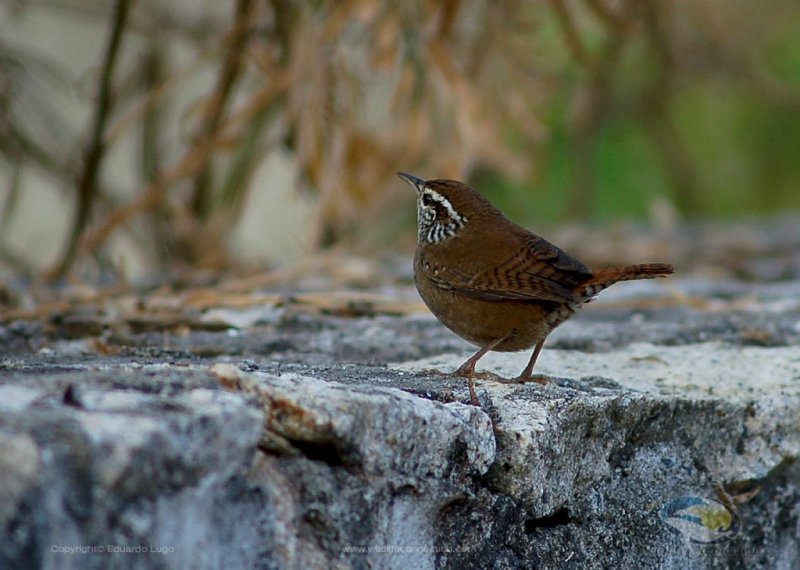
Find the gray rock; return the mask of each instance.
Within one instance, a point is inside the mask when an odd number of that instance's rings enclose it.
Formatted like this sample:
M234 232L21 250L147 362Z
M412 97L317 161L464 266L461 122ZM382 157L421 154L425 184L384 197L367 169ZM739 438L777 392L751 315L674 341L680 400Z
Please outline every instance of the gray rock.
M262 431L260 414L239 395L200 388L170 398L129 390L115 390L105 386L91 386L93 379L72 376L43 378L38 398L32 400L24 388L6 384L0 390L0 465L3 475L0 485L0 523L4 532L0 552L0 568L220 567L224 560L238 561L241 566L252 566L257 556L261 510L241 476L250 463ZM58 387L44 386L56 380Z
M470 406L465 382L430 369L453 370L470 350L426 316L358 318L281 314L261 325L244 324L235 332L194 331L165 350L163 335L125 336L127 350L113 357L92 353L90 340L75 337L66 342L38 337L38 328L15 325L0 368L0 568L738 568L800 568L800 308L791 296L798 289L789 286L743 302L719 298L711 311L671 306L630 310L612 304L630 300L623 293L565 325L542 354L537 371L554 377L548 385L508 385L481 379L477 385L481 408ZM507 377L519 373L528 355L488 354L478 367ZM644 288L633 298L651 300L653 290Z

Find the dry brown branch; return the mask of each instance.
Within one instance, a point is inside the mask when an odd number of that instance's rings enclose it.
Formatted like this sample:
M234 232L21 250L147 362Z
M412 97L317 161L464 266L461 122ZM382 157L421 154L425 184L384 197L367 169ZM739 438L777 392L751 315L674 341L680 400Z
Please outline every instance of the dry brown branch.
M194 148L188 153L170 170L164 174L157 180L145 188L137 199L109 214L98 228L85 235L80 248L87 251L95 251L111 234L115 230L134 216L151 209L161 203L164 190L176 182L197 172L203 167L219 142L218 140L209 140L199 147Z
M223 123L225 113L235 86L241 75L243 59L251 25L252 0L237 0L233 27L229 38L225 40L226 49L215 88L205 104L204 115L193 139L194 143L213 137ZM210 186L212 182L212 161L209 160L194 176L192 207L195 216L202 220L208 216L210 207Z
M583 42L579 33L573 16L570 12L564 0L548 0L551 8L555 14L563 32L565 42L570 52L575 60L582 65L586 66L590 64L590 60Z
M607 6L603 0L586 0L586 3L592 12L606 27L611 28L617 27L620 24L616 13L612 9Z
M111 16L111 30L105 52L98 85L98 98L93 115L90 139L84 154L84 163L78 184L78 198L74 220L65 250L60 260L52 271L48 272L47 279L62 277L69 269L74 259L78 243L90 218L92 207L98 192L98 178L101 164L106 151L104 136L107 120L111 110L111 83L115 67L117 63L122 38L131 4L130 0L116 0Z
M163 173L160 178L147 186L141 191L139 196L128 204L108 214L98 227L85 235L81 245L81 251L94 251L104 243L112 233L133 217L147 211L162 203L164 191L177 182L198 172L209 159L212 154L228 136L226 132L218 132L215 137L201 142L187 151L177 163ZM289 76L284 74L277 77L249 100L240 110L236 111L226 123L227 128L232 128L248 120L285 88L289 81Z
M800 108L800 93L771 74L763 53L771 44L760 38L766 26L746 4L628 0L550 0L546 3L488 0L403 3L355 0L309 2L244 0L196 12L153 0L140 0L123 29L163 56L161 70L152 58L145 73L123 66L111 77L115 48L108 44L82 165L58 136L47 142L40 134L50 117L22 98L8 99L15 121L1 122L0 151L5 161L72 185L81 179L72 237L56 270L65 273L73 259L94 257L96 264L80 267L100 270L103 255L116 256L117 243L133 244L149 269L196 276L199 267L214 272L238 261L227 252L248 197L271 188L255 188L253 175L264 157L288 163L300 191L311 197L314 218L303 224L303 242L321 246L352 242L370 243L385 224L376 224L412 200L392 173L403 168L425 175L512 181L532 191L560 191L565 177L568 213L579 219L594 214L600 161L612 155L598 152L599 137L608 135L613 144L628 144L630 129L648 135L683 211L697 212L700 189L697 151L676 127L676 112L696 103L677 97L690 82L692 96L707 97L719 79L730 82L737 104ZM141 171L102 179L106 153L127 151L134 136L141 152L130 162ZM92 21L112 11L82 2L57 3L65 16L71 4ZM45 92L21 72L20 92ZM658 165L647 164L647 175L662 175ZM0 65L12 59L0 43ZM554 177L544 173L550 163L557 166ZM566 141L560 136L566 107ZM767 159L750 170L770 169ZM206 89L200 99L189 89ZM36 115L35 129L24 119Z
M202 55L192 63L178 70L172 70L169 76L164 78L159 84L153 86L142 94L130 107L127 111L122 112L120 118L111 124L107 131L105 138L106 144L112 144L138 124L149 111L160 103L184 81L198 72L202 65L206 64L209 57L219 49L215 45L213 49Z

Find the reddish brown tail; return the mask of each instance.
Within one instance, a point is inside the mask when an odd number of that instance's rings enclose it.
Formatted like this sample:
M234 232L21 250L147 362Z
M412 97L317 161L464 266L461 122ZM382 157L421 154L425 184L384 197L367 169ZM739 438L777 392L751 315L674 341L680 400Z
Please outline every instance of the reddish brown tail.
M660 263L652 263L648 264L639 264L616 268L601 269L593 273L592 277L586 282L578 286L577 290L588 299L592 297L604 289L617 282L624 281L665 277L673 273L674 269L672 265Z

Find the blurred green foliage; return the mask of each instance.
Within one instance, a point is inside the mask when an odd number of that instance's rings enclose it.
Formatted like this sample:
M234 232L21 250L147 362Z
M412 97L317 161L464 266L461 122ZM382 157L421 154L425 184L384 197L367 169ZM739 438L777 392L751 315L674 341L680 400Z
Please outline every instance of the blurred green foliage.
M673 91L667 113L697 170L696 207L680 211L684 216L726 218L776 213L787 210L800 210L800 34L800 13L786 13L787 17L759 47L756 77L740 77L714 73L685 80ZM615 79L617 106L605 115L591 160L597 189L592 196L591 219L600 222L629 218L646 219L653 199L660 197L675 203L675 190L661 154L649 134L641 114L625 106L642 88L642 77L652 73L652 61L639 45L628 54ZM567 100L569 88L546 109L547 140L539 175L532 180L513 181L499 172L476 171L470 181L519 223L552 225L569 216L569 195L574 181L575 161L570 149ZM551 26L548 33L538 38L557 53L560 37ZM577 82L580 71L573 61L564 60L564 75Z

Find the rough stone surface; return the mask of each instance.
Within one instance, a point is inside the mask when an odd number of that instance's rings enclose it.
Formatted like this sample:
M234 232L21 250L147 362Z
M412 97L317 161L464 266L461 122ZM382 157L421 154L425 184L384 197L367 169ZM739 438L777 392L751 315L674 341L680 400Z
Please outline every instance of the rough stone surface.
M92 313L57 324L17 320L0 326L0 568L732 568L795 569L800 563L800 283L763 286L676 280L667 288L650 283L621 287L555 332L536 370L553 378L548 385L506 385L486 379L477 381L481 409L469 405L465 382L431 369L453 370L471 350L426 314L348 318L269 307L242 310L221 308L197 316L216 325L169 337L157 330L87 328ZM692 542L692 530L677 531L663 513L682 496L717 502L739 525L719 543ZM528 357L522 354L489 354L478 367L505 376L517 375ZM111 355L97 348L111 345L122 347Z
M261 416L242 396L198 385L195 389L165 395L154 382L151 390L134 388L141 375L120 370L114 374L70 373L37 376L14 374L4 376L0 388L0 472L0 527L4 532L0 554L1 568L61 568L156 567L167 561L167 567L209 567L228 558L233 564L250 565L257 559L246 548L258 549L261 507L241 475L242 467L250 462L262 431ZM64 549L86 546L103 548L104 552L69 552ZM128 553L112 551L114 547L145 547L146 552ZM229 522L217 529L220 518Z

